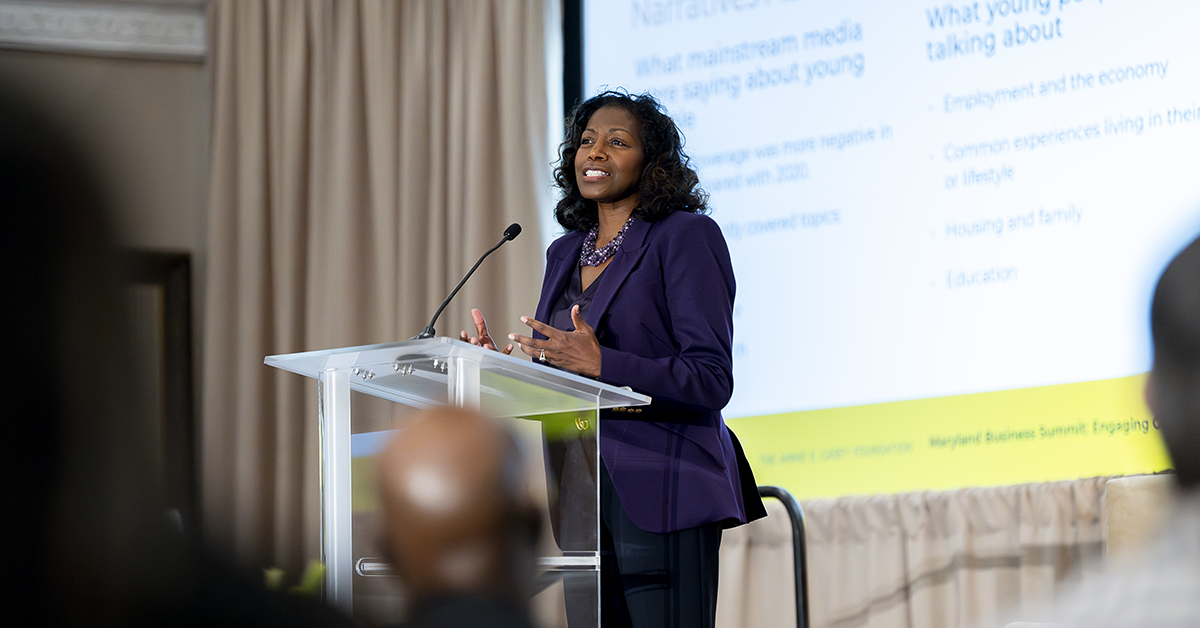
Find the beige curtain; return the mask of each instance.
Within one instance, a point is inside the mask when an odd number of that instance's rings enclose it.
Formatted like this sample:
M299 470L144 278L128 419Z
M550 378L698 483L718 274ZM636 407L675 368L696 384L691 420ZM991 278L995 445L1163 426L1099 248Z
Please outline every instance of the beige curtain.
M212 6L215 75L208 280L206 291L201 447L204 519L208 539L249 565L278 565L292 570L319 554L319 503L315 382L263 366L266 355L407 339L422 329L437 305L481 253L499 240L508 223L521 222L525 234L488 259L438 322L439 335L455 334L469 322L469 307L481 307L500 334L520 329L517 315L532 314L543 269L537 224L537 203L549 182L543 3L495 0L217 0Z
M1075 481L809 501L802 504L806 521L810 625L817 628L967 628L1004 625L1011 621L1041 617L1045 601L1080 579L1097 577L1101 573L1106 477ZM718 626L786 627L795 625L790 533L785 520L774 513L766 520L727 532L722 545Z

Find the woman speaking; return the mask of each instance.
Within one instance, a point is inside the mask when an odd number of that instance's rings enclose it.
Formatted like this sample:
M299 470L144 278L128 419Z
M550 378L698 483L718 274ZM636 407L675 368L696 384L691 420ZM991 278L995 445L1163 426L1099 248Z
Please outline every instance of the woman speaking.
M523 317L533 336L508 335L524 353L541 362L652 396L650 406L602 411L599 433L601 501L601 613L605 626L714 626L718 578L717 559L722 530L765 515L749 466L720 412L732 395L732 314L735 284L728 248L717 224L707 216L707 198L684 153L678 128L653 97L607 91L580 104L571 112L554 177L562 195L554 215L567 232L548 248L546 271L535 319ZM462 339L494 348L481 314L473 311L478 337Z

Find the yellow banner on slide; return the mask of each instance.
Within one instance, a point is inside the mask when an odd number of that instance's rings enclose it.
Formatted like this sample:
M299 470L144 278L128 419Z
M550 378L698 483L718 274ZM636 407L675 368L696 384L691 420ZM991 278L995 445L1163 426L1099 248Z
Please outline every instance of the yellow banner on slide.
M1143 400L1144 375L1107 380L726 420L743 444L759 485L779 485L800 499L1005 485L1163 471L1171 466L1157 426Z

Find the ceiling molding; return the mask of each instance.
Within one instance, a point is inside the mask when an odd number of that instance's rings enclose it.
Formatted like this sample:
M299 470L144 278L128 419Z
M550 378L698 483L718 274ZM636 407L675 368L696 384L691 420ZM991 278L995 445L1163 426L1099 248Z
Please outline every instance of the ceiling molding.
M0 47L104 56L203 61L208 48L205 4L188 4L177 3L160 4L89 1L8 0L0 3Z

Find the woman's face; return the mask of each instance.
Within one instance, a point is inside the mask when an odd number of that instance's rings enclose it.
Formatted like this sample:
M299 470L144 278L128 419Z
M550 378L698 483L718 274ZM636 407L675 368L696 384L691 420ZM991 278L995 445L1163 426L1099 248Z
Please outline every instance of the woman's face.
M622 107L606 106L597 110L588 121L575 156L575 169L578 188L583 197L601 204L616 204L624 201L633 205L630 210L636 207L638 201L637 194L644 162L644 152L639 132L640 124L636 117Z

